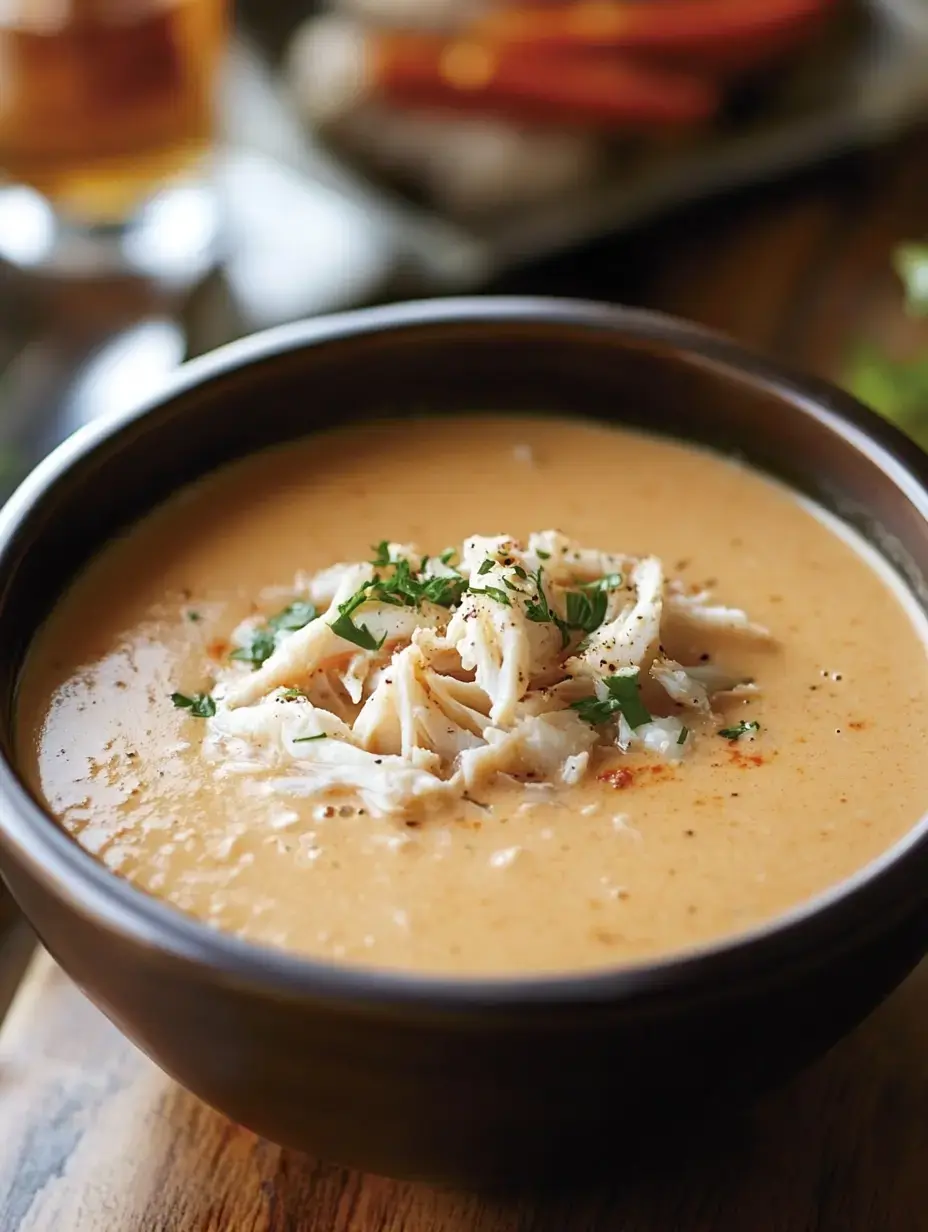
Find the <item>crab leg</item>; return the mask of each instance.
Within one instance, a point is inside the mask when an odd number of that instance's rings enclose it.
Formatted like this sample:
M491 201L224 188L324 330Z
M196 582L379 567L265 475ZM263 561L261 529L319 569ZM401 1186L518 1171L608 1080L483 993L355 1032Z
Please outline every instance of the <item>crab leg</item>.
M500 48L475 40L353 27L350 39L325 18L303 37L302 52L308 63L321 66L315 79L323 93L322 103L349 93L356 102L367 96L408 108L501 116L519 122L627 131L695 123L712 117L720 103L719 87L688 72L626 62L624 58L592 56L550 51L535 56L520 48Z
M538 49L609 48L643 54L692 59L701 70L722 64L746 66L782 53L806 37L836 5L836 0L654 0L648 3L619 0L571 0L563 5L505 5L476 23L473 33L492 43Z

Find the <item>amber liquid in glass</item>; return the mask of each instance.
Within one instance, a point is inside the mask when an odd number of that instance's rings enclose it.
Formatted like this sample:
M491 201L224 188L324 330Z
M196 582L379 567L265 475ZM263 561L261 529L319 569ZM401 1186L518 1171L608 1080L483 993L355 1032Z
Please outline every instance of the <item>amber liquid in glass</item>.
M225 30L225 0L5 0L0 3L0 178L37 188L64 216L89 225L119 223L158 188L193 167L206 153L212 142L215 75Z

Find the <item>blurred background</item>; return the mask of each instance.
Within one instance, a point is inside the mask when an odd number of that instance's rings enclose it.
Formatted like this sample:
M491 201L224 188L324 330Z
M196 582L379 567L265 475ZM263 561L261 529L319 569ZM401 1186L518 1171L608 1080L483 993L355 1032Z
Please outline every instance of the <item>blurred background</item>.
M319 312L403 298L471 292L570 294L661 308L728 331L753 346L846 385L928 443L928 0L249 0L0 0L0 499L49 448L84 422L146 398L183 359L258 329Z

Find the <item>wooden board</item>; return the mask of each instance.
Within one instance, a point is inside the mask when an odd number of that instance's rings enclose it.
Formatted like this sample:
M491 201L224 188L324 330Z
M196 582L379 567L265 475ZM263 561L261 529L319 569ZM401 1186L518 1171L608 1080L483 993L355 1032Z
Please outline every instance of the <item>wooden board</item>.
M159 1073L80 995L44 954L37 957L0 1037L0 1228L7 1232L462 1232L809 1232L923 1232L928 1226L928 964L866 1023L819 1065L683 1163L668 1159L665 1171L629 1184L540 1199L490 1201L457 1192L366 1177L280 1150L214 1114Z
M0 1232L677 1232L928 1232L928 965L923 966L866 1024L818 1065L713 1140L696 1144L686 1160L668 1159L659 1175L558 1197L491 1202L471 1195L365 1177L283 1151L229 1123L174 1086L120 1036L42 954L35 959L0 1032ZM892 243L928 231L928 134L922 133L877 156L826 169L800 181L692 213L638 237L513 277L501 288L628 298L689 315L826 375L840 375L846 354L865 336L899 346L912 336L888 262ZM0 945L0 984L17 978L23 955L22 936L14 947Z

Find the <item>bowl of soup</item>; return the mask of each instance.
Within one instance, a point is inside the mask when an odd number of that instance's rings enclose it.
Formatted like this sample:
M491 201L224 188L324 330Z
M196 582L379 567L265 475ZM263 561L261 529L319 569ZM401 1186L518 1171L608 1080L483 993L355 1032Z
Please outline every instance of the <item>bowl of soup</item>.
M383 1174L492 1184L618 1160L757 1095L817 1056L870 1011L922 957L928 939L926 461L916 446L838 390L785 372L715 335L656 315L568 301L480 299L391 307L287 326L192 362L146 406L82 430L39 467L0 514L0 869L20 907L63 969L160 1068L231 1118L278 1142Z

